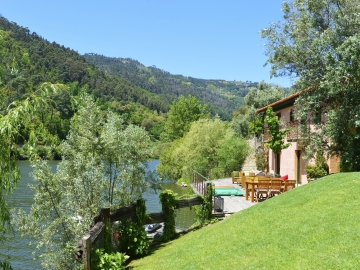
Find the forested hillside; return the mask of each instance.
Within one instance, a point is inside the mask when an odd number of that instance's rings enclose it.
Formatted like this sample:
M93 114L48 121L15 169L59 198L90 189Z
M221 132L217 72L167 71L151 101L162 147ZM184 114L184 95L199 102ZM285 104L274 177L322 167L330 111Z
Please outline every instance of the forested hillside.
M167 113L172 102L182 96L194 95L202 105L206 104L212 116L217 114L224 120L231 120L232 115L244 102L244 97L249 91L251 87L256 87L258 83L199 79L178 75L174 75L155 67L146 67L137 61L130 59L105 57L97 54L88 54L83 56L73 50L55 42L51 43L36 33L9 21L0 15L0 113L4 111L11 102L24 99L44 82L65 84L69 90L56 95L52 97L53 101L51 111L43 112L42 118L46 127L61 139L65 138L73 111L70 98L78 96L82 91L93 95L98 105L104 109L109 109L120 114L126 123L133 123L144 127L155 140L159 139Z
M158 139L162 129L162 124L165 118L165 114L171 105L159 96L137 86L126 79L108 75L98 69L75 51L55 43L51 43L34 32L32 34L29 29L20 26L10 21L0 15L0 113L4 112L8 105L15 101L24 99L44 82L65 84L69 90L52 97L53 101L51 111L42 112L42 117L45 126L61 139L65 138L73 112L71 106L70 98L78 96L82 91L93 95L97 104L105 110L109 109L122 115L126 123L132 123L143 126L151 135L154 140Z
M244 104L244 98L252 87L257 87L258 83L254 82L229 81L221 80L208 80L182 76L183 75L173 75L168 72L154 66L146 67L138 61L130 58L112 58L93 53L84 54L85 59L93 63L107 74L116 76L127 79L136 85L153 93L161 95L163 99L170 103L181 95L187 96L192 94L203 103L208 103L212 114L218 113L223 119L230 120L232 112L236 110L239 106Z
M0 30L2 30L0 37L1 46L0 65L0 74L2 83L8 90L7 100L12 101L22 97L27 91L31 91L42 82L60 82L66 84L73 83L77 83L79 87L87 86L90 92L94 94L95 98L100 98L106 101L116 100L122 103L137 102L146 106L153 110L157 110L163 112L168 110L169 105L156 96L132 84L127 80L109 76L102 72L97 70L94 66L86 61L85 58L73 50L60 45L54 42L50 43L35 33L31 33L29 29L18 26L16 23L10 22L5 17L0 17Z

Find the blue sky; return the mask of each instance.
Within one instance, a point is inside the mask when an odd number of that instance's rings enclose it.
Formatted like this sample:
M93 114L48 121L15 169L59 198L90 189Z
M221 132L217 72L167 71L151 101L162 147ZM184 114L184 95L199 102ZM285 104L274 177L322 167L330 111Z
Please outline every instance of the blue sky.
M128 57L137 60L146 66L155 66L171 73L198 78L211 79L262 81L277 83L283 86L291 86L293 82L289 77L270 79L269 66L263 67L266 60L264 42L258 32L272 23L282 19L281 4L283 0L180 0L101 0L96 1L74 0L0 0L0 13L9 20L29 29L51 42L55 41L82 54L92 52L111 57Z

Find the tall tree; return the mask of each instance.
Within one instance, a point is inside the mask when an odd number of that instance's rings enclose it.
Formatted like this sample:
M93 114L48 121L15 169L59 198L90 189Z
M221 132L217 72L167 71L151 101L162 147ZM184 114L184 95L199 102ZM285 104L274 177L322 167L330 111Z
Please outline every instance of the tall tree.
M89 96L83 96L80 102L80 106L71 123L70 132L66 140L62 144L63 157L57 168L56 173L52 173L50 168L45 161L37 161L32 164L34 171L33 177L36 183L32 188L35 194L33 204L28 214L20 210L17 215L16 222L22 232L34 238L44 267L51 269L75 269L77 263L75 259L76 246L78 239L88 230L93 218L98 212L101 207L118 208L129 204L140 198L146 189L158 184L151 171L147 176L145 170L147 163L151 157L151 141L144 129L131 125L125 126L122 119L110 112L104 115ZM81 217L81 224L75 217Z
M294 0L294 2L284 1L282 8L284 14L282 21L272 24L261 32L262 37L267 39L267 63L271 64L271 75L276 76L291 76L297 78L296 87L300 90L306 89L297 101L299 111L298 115L301 120L306 120L309 111L314 116L322 111L326 116L317 121L318 131L311 134L306 149L310 155L320 150L325 150L329 153L341 153L344 161L343 165L349 170L360 170L360 153L352 150L360 148L360 141L358 137L360 130L360 116L359 112L360 96L360 31L359 24L360 0Z
M284 97L284 90L281 86L274 84L269 84L262 81L259 83L257 88L253 87L250 91L245 97L246 106L239 107L239 110L234 113L231 123L232 128L234 129L237 135L245 138L250 135L254 135L258 136L262 134L263 128L263 117L255 113L255 110L266 106Z
M225 175L229 175L232 170L240 170L248 152L248 145L244 139L236 137L234 131L225 123L217 119L200 119L192 124L188 133L182 138L174 141L169 148L164 151L160 157L161 162L158 166L158 170L161 175L173 177L171 179L177 180L181 177L185 180L190 180L194 169L205 176L223 177ZM214 171L218 172L218 175L210 175Z
M20 172L17 163L17 154L18 150L17 141L18 136L20 136L22 128L32 126L31 135L28 141L25 141L24 147L27 148L30 158L35 158L37 155L37 144L40 139L43 144L53 145L56 140L53 136L48 133L45 127L41 123L35 127L32 123L37 121L36 116L34 112L40 109L48 106L47 100L51 94L56 93L58 89L64 87L61 85L56 85L45 83L39 87L39 89L30 95L24 100L12 103L10 107L3 116L0 114L0 198L0 244L4 239L4 233L11 228L11 218L9 208L6 202L6 198L17 185L20 178ZM0 258L0 264L1 262L2 258Z
M189 130L192 122L196 121L201 118L205 118L209 117L209 113L206 106L202 106L194 96L190 95L186 98L182 95L178 100L173 102L168 113L168 117L165 123L164 130L165 131L162 137L163 140L168 141L172 141L179 138L183 137Z
M256 108L257 109L264 107L274 102L279 100L284 97L284 91L283 87L280 86L275 84L269 84L264 82L260 82L257 88L253 87L250 91L245 97L245 101L247 106Z

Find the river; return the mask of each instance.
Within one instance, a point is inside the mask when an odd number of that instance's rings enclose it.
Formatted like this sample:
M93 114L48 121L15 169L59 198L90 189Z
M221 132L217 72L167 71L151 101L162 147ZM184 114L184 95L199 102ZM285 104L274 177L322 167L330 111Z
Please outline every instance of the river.
M21 237L18 232L15 231L15 233L6 235L7 239L0 247L0 261L7 257L10 262L14 270L22 270L41 269L40 261L33 259L32 251L36 248L33 246L29 246L31 239L27 236ZM17 187L14 191L7 199L10 208L15 209L21 208L28 212L33 202L33 193L28 184L35 183L30 175L32 169L28 161L18 161L20 171L22 176ZM147 213L152 213L161 212L161 205L159 201L159 193L154 193L153 191L149 191L143 195L146 202ZM192 224L194 217L194 213L187 208L184 208L178 213L177 226L189 226ZM180 195L186 193L186 190L180 186L172 183L162 184L162 189L170 189L172 190ZM156 160L149 162L148 168L151 170L155 169L159 161ZM59 161L49 161L53 171L54 172Z

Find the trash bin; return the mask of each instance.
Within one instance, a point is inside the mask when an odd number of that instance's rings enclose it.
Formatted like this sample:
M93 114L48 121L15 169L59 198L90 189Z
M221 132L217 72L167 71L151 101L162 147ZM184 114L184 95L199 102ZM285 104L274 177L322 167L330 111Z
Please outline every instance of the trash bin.
M223 198L220 196L215 196L214 199L214 210L217 212L223 212L224 208L224 198Z

